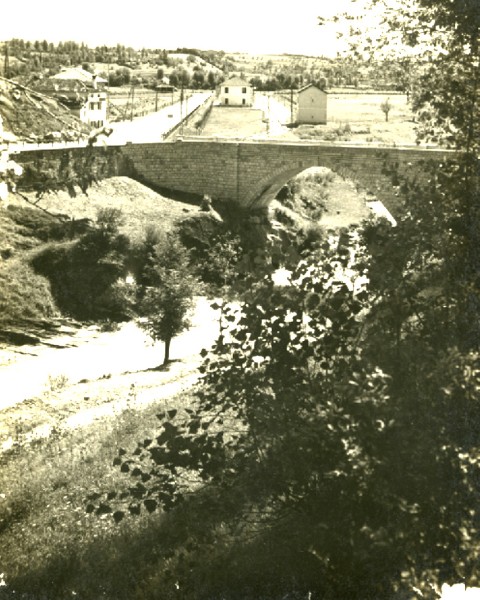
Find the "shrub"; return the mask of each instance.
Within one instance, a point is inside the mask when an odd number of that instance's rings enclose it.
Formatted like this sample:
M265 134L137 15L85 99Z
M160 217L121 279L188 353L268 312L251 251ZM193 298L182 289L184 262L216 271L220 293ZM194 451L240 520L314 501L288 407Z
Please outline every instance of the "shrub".
M52 244L36 253L32 259L32 264L36 271L48 277L52 287L52 291L58 306L65 313L80 319L105 319L122 320L131 315L130 289L126 286L118 285L119 280L126 272L125 264L130 245L127 237L117 231L122 216L117 209L106 209L99 212L96 227L76 241Z
M0 270L0 323L16 323L26 320L39 320L58 315L57 308L53 299L49 282L46 278L38 274L27 264L18 260L10 260Z

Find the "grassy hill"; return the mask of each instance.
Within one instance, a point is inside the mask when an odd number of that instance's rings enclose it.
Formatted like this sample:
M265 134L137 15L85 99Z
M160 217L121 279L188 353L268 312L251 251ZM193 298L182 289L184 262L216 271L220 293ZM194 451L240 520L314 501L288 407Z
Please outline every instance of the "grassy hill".
M118 208L124 217L120 232L128 237L133 245L143 240L147 225L157 225L160 230L168 230L181 220L201 214L196 206L163 197L142 185L125 177L120 177L105 180L91 187L87 195L79 193L74 199L64 192L46 194L40 201L32 194L21 195L13 194L9 195L10 205L0 213L0 324L7 325L36 322L60 316L48 280L35 272L31 265L32 258L45 248L61 247L78 237L95 220L99 209Z

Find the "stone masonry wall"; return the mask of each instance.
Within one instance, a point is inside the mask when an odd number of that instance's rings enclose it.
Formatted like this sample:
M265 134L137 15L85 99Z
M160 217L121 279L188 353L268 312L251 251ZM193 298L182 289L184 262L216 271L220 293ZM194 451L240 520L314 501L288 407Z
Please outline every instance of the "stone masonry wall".
M21 152L16 160L25 165L47 163L59 166L68 152L70 163L82 165L82 160L88 159L98 177L107 177L115 175L126 175L150 186L201 195L208 194L216 200L235 202L252 210L264 208L288 180L310 166L324 166L356 182L360 188L382 200L390 210L394 212L398 190L390 174L392 168L397 167L400 174L412 179L424 177L423 161L443 161L452 156L450 151L410 148L357 146L320 143L315 144L270 142L247 142L198 140L169 142L154 144L130 144L116 147L43 150Z

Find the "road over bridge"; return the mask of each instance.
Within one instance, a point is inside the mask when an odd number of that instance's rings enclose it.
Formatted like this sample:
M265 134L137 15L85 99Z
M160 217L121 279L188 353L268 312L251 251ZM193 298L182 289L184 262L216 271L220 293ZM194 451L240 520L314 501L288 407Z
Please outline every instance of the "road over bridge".
M189 139L175 142L131 144L104 147L43 150L20 152L15 160L35 168L64 169L75 164L79 171L83 162L89 163L99 176L127 175L152 187L201 195L208 194L214 199L235 203L252 211L266 207L288 180L309 167L324 166L356 182L360 188L381 200L392 210L398 193L398 176L412 180L423 177L425 161L443 162L454 155L451 151L439 149L343 144L323 142L300 142L212 140Z

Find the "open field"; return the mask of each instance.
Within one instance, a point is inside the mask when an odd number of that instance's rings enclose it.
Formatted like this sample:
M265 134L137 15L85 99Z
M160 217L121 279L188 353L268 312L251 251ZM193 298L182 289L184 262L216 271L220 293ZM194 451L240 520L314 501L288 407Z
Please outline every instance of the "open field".
M210 137L250 137L259 134L264 134L267 130L265 122L263 120L264 113L260 110L249 108L218 106L213 106L206 124L202 131L202 135Z
M290 93L281 92L277 93L256 94L254 108L214 106L200 135L208 137L226 137L298 140L350 141L364 143L375 143L393 145L415 145L415 132L413 118L405 95L399 94L365 93L329 94L327 108L327 125L302 125L291 128L287 127L291 118ZM388 98L391 105L388 123L379 105Z
M109 106L111 111L111 115L114 120L123 120L131 118L131 116L143 116L161 108L179 101L180 97L180 92L166 93L158 93L150 89L135 87L133 93L130 86L109 89Z
M402 122L406 120L412 120L412 114L410 108L407 103L407 95L399 94L392 95L384 93L372 94L368 93L346 94L339 94L333 93L328 95L328 121L337 122L342 122L375 123L379 121L385 121L384 113L380 110L380 105L388 98L392 107L389 116L389 121L394 122Z
M327 106L327 125L302 125L292 131L301 139L325 139L333 141L351 141L381 143L401 145L415 144L415 128L411 111L407 101L406 95L400 94L365 93L347 94L332 93L328 95ZM391 105L388 122L380 107L388 98ZM280 98L285 105L289 104L288 97L280 94Z

